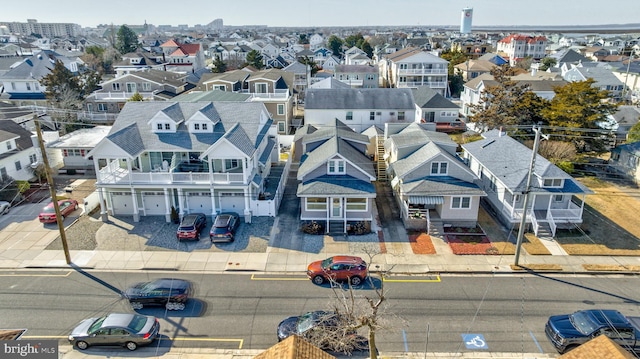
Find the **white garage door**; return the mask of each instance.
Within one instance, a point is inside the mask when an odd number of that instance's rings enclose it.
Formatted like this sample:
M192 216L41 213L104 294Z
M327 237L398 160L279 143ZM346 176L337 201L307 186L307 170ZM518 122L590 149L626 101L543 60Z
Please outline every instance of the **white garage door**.
M142 192L143 201L144 205L145 215L164 215L167 213L165 201L164 192Z
M241 215L243 214L245 205L243 192L224 192L219 194L220 196L220 212L235 212Z
M199 213L203 213L206 215L210 215L212 212L212 205L211 196L210 192L187 192L187 198L189 211L193 213L197 212Z
M132 197L130 192L111 192L111 199L112 209L113 215L134 215L134 210Z

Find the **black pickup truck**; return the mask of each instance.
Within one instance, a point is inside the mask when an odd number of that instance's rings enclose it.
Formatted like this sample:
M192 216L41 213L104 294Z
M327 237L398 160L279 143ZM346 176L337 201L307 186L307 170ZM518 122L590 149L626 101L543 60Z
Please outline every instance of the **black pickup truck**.
M593 309L591 310L582 310L566 315L551 316L546 324L545 329L546 335L559 353L565 353L586 342L600 335L605 335L625 349L631 352L640 353L640 317L627 317L616 310L603 310Z

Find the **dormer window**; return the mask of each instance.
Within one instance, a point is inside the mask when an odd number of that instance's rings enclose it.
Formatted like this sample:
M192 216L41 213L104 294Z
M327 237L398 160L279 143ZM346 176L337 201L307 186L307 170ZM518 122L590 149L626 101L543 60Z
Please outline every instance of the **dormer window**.
M164 125L164 129L167 130L171 130L171 126L170 123L165 123Z
M161 123L157 123L157 130L162 130L163 128L163 124Z
M202 123L201 126L202 130L204 131L208 130L208 127L206 123Z
M448 167L448 163L446 162L433 162L431 165L431 175L447 175Z
M563 183L563 180L558 178L545 178L543 182L543 187L552 187L557 188L562 187Z
M194 130L200 130L200 124L196 123L194 125Z
M329 161L328 162L328 174L333 175L345 174L346 172L345 168L346 168L344 160L331 160Z

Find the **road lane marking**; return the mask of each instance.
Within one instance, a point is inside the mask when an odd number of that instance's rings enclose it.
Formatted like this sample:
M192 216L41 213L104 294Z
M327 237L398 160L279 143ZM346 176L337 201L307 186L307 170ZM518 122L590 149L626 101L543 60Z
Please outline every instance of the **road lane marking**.
M70 276L73 272L74 271L69 271L65 274L0 274L0 277L66 277Z
M382 280L385 282L409 283L437 283L441 282L441 279L439 275L436 275L432 276L428 276L431 278L427 279L390 279L387 277L382 276Z
M533 339L535 344L536 344L537 347L540 352L540 353L544 353L539 343L536 338L532 332L533 331L529 331L530 334Z
M308 280L307 276L301 277L257 277L255 273L251 275L251 280L262 281L276 281L274 280L283 281L297 281Z

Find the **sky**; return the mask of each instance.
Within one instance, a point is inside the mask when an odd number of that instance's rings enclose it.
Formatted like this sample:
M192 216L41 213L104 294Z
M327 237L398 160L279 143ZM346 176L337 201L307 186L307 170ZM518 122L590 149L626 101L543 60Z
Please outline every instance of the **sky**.
M35 19L39 22L75 23L85 27L95 27L100 24L129 25L140 25L146 23L156 25L205 25L217 18L222 18L225 25L265 25L273 27L285 26L300 27L345 26L453 25L459 27L462 8L473 7L473 25L485 26L498 25L592 25L640 23L640 0L583 0L579 1L563 0L342 0L311 1L307 0L193 0L189 1L163 0L140 1L130 0L85 1L73 0L39 0L15 1L8 5L4 1L0 6L0 22L25 22L29 19Z

